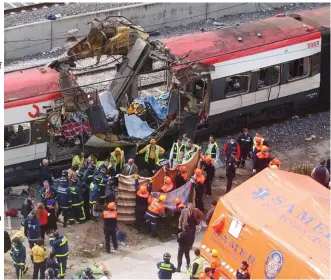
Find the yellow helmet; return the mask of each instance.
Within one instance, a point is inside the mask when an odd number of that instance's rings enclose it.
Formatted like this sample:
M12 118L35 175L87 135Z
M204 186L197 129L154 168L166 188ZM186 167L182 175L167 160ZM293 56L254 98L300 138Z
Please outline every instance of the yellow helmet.
M118 146L115 150L115 152L121 152L121 148L119 147Z
M159 200L163 201L164 203L166 201L167 197L166 195L160 195Z
M218 251L216 249L212 249L212 255L213 257L217 257L218 255Z

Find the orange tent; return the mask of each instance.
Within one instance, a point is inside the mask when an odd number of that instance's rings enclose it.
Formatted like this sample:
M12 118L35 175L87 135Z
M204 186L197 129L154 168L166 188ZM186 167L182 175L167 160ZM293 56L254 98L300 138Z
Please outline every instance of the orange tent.
M267 168L224 196L219 200L212 218L201 245L201 252L206 259L211 260L211 249L217 249L221 258L222 273L224 277L233 279L242 261L246 260L249 264L249 270L252 279L319 279L330 279L330 191L309 177L280 170Z

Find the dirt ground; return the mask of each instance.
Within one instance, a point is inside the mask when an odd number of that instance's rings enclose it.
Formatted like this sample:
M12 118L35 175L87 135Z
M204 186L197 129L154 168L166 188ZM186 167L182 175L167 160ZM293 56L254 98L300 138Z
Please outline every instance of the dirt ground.
M104 260L118 257L123 258L127 254L131 252L138 251L144 248L160 244L160 240L138 232L133 227L120 224L120 230L126 233L127 237L125 243L128 245L119 247L118 253L109 255L104 253L104 248L102 224L102 218L97 222L88 221L88 223L81 225L78 224L64 228L59 224L59 231L67 234L69 242L70 251L70 255L68 263L67 275L68 279L75 271L84 268L95 263L102 263ZM286 170L297 164L304 163L317 164L321 158L327 159L330 154L330 140L324 140L319 141L315 139L307 143L302 147L289 151L284 151L272 152L272 156L280 158L282 163L281 168ZM212 189L213 197L205 197L205 208L209 210L211 199L216 199L225 194L226 185L225 172L223 168L217 170ZM233 189L246 180L250 178L252 169L252 161L248 159L246 167L237 169L237 175L234 181ZM16 277L9 253L5 254L5 279L12 279ZM25 278L32 278L32 273L33 267L30 260L30 250L27 249L27 262L29 269ZM22 231L14 232L12 236L23 235ZM50 248L49 244L46 240L47 247ZM26 239L25 242L28 248Z

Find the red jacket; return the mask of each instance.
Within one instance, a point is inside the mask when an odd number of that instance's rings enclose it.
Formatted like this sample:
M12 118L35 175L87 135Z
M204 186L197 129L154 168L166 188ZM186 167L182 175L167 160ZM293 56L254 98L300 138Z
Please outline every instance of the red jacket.
M227 158L233 153L235 153L235 157L237 161L238 160L240 159L240 146L236 141L233 145L229 142L227 142L224 146L224 152Z
M38 217L41 226L43 225L47 225L48 219L48 211L44 209L42 215L38 215L37 213L37 219Z

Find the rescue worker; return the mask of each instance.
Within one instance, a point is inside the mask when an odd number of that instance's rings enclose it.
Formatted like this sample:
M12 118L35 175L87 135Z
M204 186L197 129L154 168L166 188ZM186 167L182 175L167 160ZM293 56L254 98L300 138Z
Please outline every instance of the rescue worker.
M195 196L195 204L198 209L202 212L204 213L204 206L203 199L203 195L205 191L205 181L206 179L204 175L203 174L201 169L197 168L194 172L194 175L191 180L194 185L196 195Z
M82 188L82 193L84 201L83 206L84 204L84 212L86 216L86 220L90 220L91 219L90 210L89 196L90 190L90 186L93 181L94 174L96 167L93 161L89 161L88 163L88 167L84 172L83 178L82 179L83 183Z
M218 145L213 136L211 135L209 139L209 143L207 149L205 153L205 155L209 155L215 163L219 162L219 157L220 153Z
M280 169L280 165L281 163L279 159L278 158L274 158L274 159L270 161L269 166L269 168L278 169Z
M84 208L84 202L81 189L78 185L78 178L74 176L71 180L72 183L69 188L72 196L72 206L69 212L69 223L75 223L75 221L79 222L80 224L85 222L86 218Z
M245 167L245 162L249 154L252 150L253 144L253 139L248 133L248 128L244 128L243 133L238 137L237 142L239 144L240 148L240 159L239 157L241 167Z
M72 159L72 166L75 166L75 164L78 168L78 170L82 168L84 165L85 158L84 160L85 153L83 152L82 152L78 155L75 155Z
M160 194L159 198L155 198L149 197L148 200L149 205L145 214L145 220L149 228L149 231L151 231L153 236L156 236L157 226L157 221L159 216L164 216L165 212L165 202L167 198L165 194Z
M194 238L194 234L193 232L189 230L189 224L185 224L184 227L184 231L179 233L178 232L178 236L177 241L179 244L177 259L178 264L177 268L177 272L181 272L182 261L183 255L185 255L186 261L186 268L188 269L190 265L190 255L189 255Z
M194 144L192 140L189 140L184 150L184 159L182 163L184 163L190 160L191 157L199 150L200 150L200 147L198 145Z
M64 180L66 179L61 177L60 181L60 185L58 186L57 193L58 210L56 214L58 220L61 213L62 213L64 219L63 222L63 227L67 227L68 217L68 212L72 205L72 198L70 190L66 180Z
M105 195L105 205L107 205L111 202L116 202L115 184L115 182L114 182L116 178L112 177L113 178L110 178L106 186Z
M205 183L206 187L206 191L205 194L209 196L213 195L212 194L212 192L211 188L215 173L215 164L209 155L205 156L201 159L201 167L204 172L205 170L206 175L206 179Z
M163 148L156 144L156 140L155 139L151 139L150 142L151 143L147 145L136 154L145 154L145 155L144 159L148 166L148 170L153 174L155 173L156 165L159 161L161 155L163 155L165 151Z
M164 179L164 184L161 188L160 192L165 193L167 193L173 190L174 189L174 185L172 181L171 177L167 176L167 174L166 172Z
M95 172L94 170L94 175L98 174L100 170L100 169L104 168L108 171L110 167L110 163L108 158L107 158L103 161L98 161L96 165Z
M187 134L184 134L182 138L182 144L185 146L187 146L189 140L190 140Z
M196 249L194 250L195 256L195 258L193 262L190 266L188 270L189 276L190 274L190 279L199 279L199 275L202 271L203 273L203 259L200 255L200 249Z
M100 200L99 202L102 206L105 202L105 193L106 185L108 184L109 180L107 176L107 171L104 167L100 169L100 171L101 179L97 182L99 186Z
M253 168L253 174L258 173L264 169L267 168L270 162L270 158L269 149L267 146L262 146L261 151L257 153L254 157Z
M34 265L33 278L34 279L39 279L38 276L40 270L40 279L45 279L46 261L46 260L48 256L46 246L45 248L43 239L39 239L32 249L31 252L31 259Z
M67 261L69 253L69 251L68 240L66 236L57 232L55 232L51 238L50 236L50 244L59 264L60 269L59 272L60 279L64 279L65 275L66 275Z
M224 151L226 163L227 163L229 159L230 159L233 154L234 156L234 158L238 167L239 163L240 165L240 147L238 143L236 141L234 137L232 137L229 142L227 142L224 146Z
M325 160L321 160L319 166L314 168L312 171L311 176L313 179L322 185L328 188L329 188L330 175L329 172L325 166L326 162Z
M227 162L226 167L226 174L227 182L226 189L226 193L230 192L230 191L232 187L233 179L235 178L236 174L236 168L235 155L231 155L231 156Z
M259 152L260 152L263 146L263 139L260 137L256 137L253 139L255 139L253 151L252 156L253 156L253 160L254 160L254 156Z
M250 279L250 274L248 270L249 265L248 265L247 261L242 261L240 267L241 268L237 270L236 275L236 279Z
M135 213L135 219L136 217L135 225L139 231L144 223L144 218L146 211L148 207L148 199L152 190L152 178L147 186L144 184L140 186L139 185L139 180L138 182L139 177L136 173L134 176L135 182L136 200Z
M98 217L98 214L97 205L100 200L100 195L98 182L103 179L102 178L101 174L100 174L93 176L93 181L90 185L89 197L90 209L90 215L93 220L96 221Z
M210 263L210 267L212 272L212 279L219 279L221 275L221 268L220 259L218 255L218 251L216 249L212 249L212 259Z
M96 155L95 157L92 153L87 159L87 166L91 161L95 166L97 164L97 160Z
M25 235L28 239L30 249L32 248L37 240L41 238L41 232L39 219L37 218L37 214L35 210L34 209L24 221L23 223L24 227L24 233Z
M113 151L110 155L110 159L111 167L115 175L120 174L122 170L123 166L125 162L124 151L119 147L117 147L114 152Z
M110 247L110 238L112 239L112 243L114 247L113 253L114 251L115 253L118 248L117 233L116 234L117 220L118 214L116 210L116 202L112 202L107 205L107 210L103 211L104 224L104 228L105 244L106 252L109 253L111 252Z
M182 161L180 158L180 153L183 152L184 152L185 146L186 145L182 144L182 140L179 138L176 143L174 143L171 149L169 157L169 167L172 168L173 168L178 165L182 163Z
M181 187L182 186L186 184L188 175L186 166L182 165L184 166L178 166L175 179L175 187L176 189Z
M258 131L257 130L255 137L253 139L253 148L252 150L254 154L254 151L257 145L265 146L269 146L268 144L262 136L260 132ZM259 143L257 143L257 140L259 140Z
M172 279L172 274L176 272L176 269L174 265L170 262L171 256L169 253L165 253L163 256L163 262L158 262L157 264L157 268L159 269L158 273L158 277L160 280L165 279Z
M20 280L21 279L22 279L24 274L27 272L28 268L26 265L26 250L20 237L16 237L12 240L12 244L10 254L13 261L14 266L16 274L16 278Z
M89 186L93 180L94 173L96 168L93 162L89 160L88 167L84 172L84 176L83 174L82 181L88 186Z

